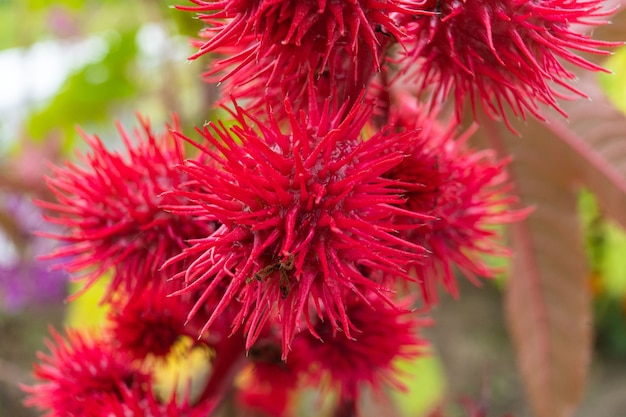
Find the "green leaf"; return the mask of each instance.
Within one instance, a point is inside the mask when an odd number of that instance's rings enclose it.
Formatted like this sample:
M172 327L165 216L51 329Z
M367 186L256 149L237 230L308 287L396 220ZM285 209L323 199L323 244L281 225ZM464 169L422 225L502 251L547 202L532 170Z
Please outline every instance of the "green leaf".
M103 277L86 290L83 290L84 282L70 282L70 293L75 295L80 294L74 301L69 301L65 319L65 325L72 328L81 329L100 329L105 322L108 311L110 306L101 304L101 302L108 287L109 278Z
M87 0L26 0L25 2L29 8L33 10L44 9L48 8L55 5L62 5L74 9L78 9L84 6Z
M402 383L408 389L404 392L398 391L392 391L391 395L399 410L403 416L412 417L416 417L426 415L438 405L442 403L444 397L446 386L443 368L437 356L433 355L420 357L412 361L398 361L397 366L400 373L399 378Z
M624 260L624 254L626 254L626 235L620 227L614 221L608 221L605 230L606 245L601 270L605 290L609 296L622 297L626 297L626 263Z
M110 116L110 111L113 106L128 98L133 97L136 90L131 76L132 64L137 52L134 30L119 34L113 31L105 36L109 52L100 61L87 64L68 78L57 95L42 109L33 114L27 124L29 135L37 140L45 140L51 133L58 132L64 134L66 146L75 136L75 126L81 123L107 120Z
M31 10L27 8L25 4L14 1L4 1L0 0L0 50L3 49L26 46L35 41L45 33L45 22L46 14L44 10ZM26 20L28 25L23 25Z
M610 69L615 74L600 74L600 82L608 97L619 110L626 113L626 48L622 47L616 52L614 56L610 57L605 63L606 68Z

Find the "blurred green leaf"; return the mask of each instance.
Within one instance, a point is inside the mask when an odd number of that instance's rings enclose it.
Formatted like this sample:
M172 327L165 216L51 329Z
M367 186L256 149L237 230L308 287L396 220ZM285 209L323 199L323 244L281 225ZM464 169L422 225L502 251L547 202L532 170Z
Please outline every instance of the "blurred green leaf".
M589 259L592 272L600 275L604 254L605 243L604 234L604 227L595 196L588 189L582 189L579 195L578 209L579 215L585 235L585 244L587 255Z
M598 350L606 355L624 357L626 354L626 300L608 296L600 298L596 300L595 307L596 321L595 319L596 333L596 345Z
M24 4L13 1L0 1L0 49L6 49L28 45L45 33L44 27L45 13L43 10L30 10L26 8Z
M612 221L607 221L606 233L605 236L606 242L604 259L601 265L601 270L604 281L605 289L608 294L612 296L622 297L626 297L626 264L624 261L624 256L626 253L626 236L619 226Z
M163 10L165 10L166 17L174 23L179 33L192 38L196 38L199 32L205 25L201 20L197 19L195 14L192 12L177 10L173 5L184 5L182 6L194 5L188 0L160 0Z
M624 255L626 251L626 235L619 224L604 217L599 210L596 199L591 192L585 190L580 194L579 205L579 210L586 236L587 252L594 272L599 275L602 294L610 297L621 298L626 297L626 263L624 263Z
M86 2L85 0L27 0L25 3L29 8L34 10L47 8L51 6L62 5L75 9L78 9L84 6Z
M626 113L626 47L619 48L614 55L605 61L604 66L612 71L615 74L600 74L600 83L609 98L613 103L621 112Z
M443 368L437 356L433 355L420 357L412 361L398 361L397 366L400 373L399 378L402 383L408 389L404 392L394 390L391 394L394 399L396 404L402 415L409 417L417 417L426 415L440 404L442 403L445 391L445 380Z
M85 282L70 282L70 294L77 298L69 302L66 312L65 322L65 326L72 328L83 329L98 329L103 327L110 306L100 303L106 292L109 278L105 276L96 282L87 289L84 288Z
M132 76L132 63L137 53L135 38L136 30L119 34L111 31L105 38L108 46L108 52L100 61L87 64L68 78L57 95L51 100L47 106L33 114L27 124L29 135L37 140L45 140L52 132L59 131L63 132L65 144L69 146L75 136L75 125L89 121L102 121L109 118L110 109L121 101L134 95L136 90Z

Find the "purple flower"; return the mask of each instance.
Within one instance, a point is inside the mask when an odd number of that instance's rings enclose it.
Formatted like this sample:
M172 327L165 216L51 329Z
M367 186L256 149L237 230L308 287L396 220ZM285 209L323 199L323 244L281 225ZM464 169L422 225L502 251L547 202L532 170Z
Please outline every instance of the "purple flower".
M67 273L60 271L53 271L52 266L57 262L37 260L38 256L42 255L48 252L56 245L53 241L35 236L34 232L38 230L50 231L50 227L43 221L41 210L32 204L29 197L23 195L10 194L2 196L0 200L0 212L3 218L0 234L0 309L10 312L16 312L30 305L44 303L51 303L61 301L66 295Z

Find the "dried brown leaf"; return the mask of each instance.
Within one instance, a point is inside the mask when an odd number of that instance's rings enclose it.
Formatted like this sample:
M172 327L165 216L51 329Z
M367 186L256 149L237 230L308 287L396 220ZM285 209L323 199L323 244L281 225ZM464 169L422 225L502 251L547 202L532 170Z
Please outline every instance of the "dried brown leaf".
M511 277L506 294L506 309L508 325L512 334L520 368L534 413L538 417L564 417L571 416L581 401L587 376L587 369L590 358L592 325L589 294L587 290L587 270L578 229L578 220L575 214L577 195L569 190L556 184L533 184L529 182L520 188L525 189L522 193L532 195L536 198L542 193L551 205L538 203L535 212L523 223L514 226L514 252Z
M511 334L530 403L536 417L567 417L572 415L583 395L591 351L591 322L590 297L587 288L587 270L577 212L578 191L579 185L574 174L575 155L566 142L559 139L541 123L530 121L520 131L523 137L514 137L493 122L486 121L484 131L503 154L512 154L515 159L510 169L523 205L535 207L535 211L523 222L513 226L513 261L505 299L508 325Z
M626 227L626 119L606 98L600 87L595 74L584 74L577 87L592 99L566 102L561 105L569 116L569 121L559 117L548 117L549 124L530 120L523 126L516 126L522 137L517 139L491 121L485 121L484 136L488 136L490 145L500 147L501 154L512 154L515 160L511 168L518 192L524 205L533 205L536 211L525 221L513 227L513 264L506 295L506 306L508 321L531 406L537 417L567 417L573 414L583 395L591 352L592 326L590 300L587 283L588 273L577 214L578 189L584 185L594 192L605 212ZM622 42L626 37L626 12L622 12L612 18L614 25L597 29L595 38ZM624 0L615 0L612 4L621 6Z
M570 116L570 121L554 118L547 127L553 136L567 145L570 162L573 167L572 177L589 188L596 196L603 211L626 228L626 117L610 103L600 86L594 74L583 77L580 83L592 101L576 101L567 103L563 106Z

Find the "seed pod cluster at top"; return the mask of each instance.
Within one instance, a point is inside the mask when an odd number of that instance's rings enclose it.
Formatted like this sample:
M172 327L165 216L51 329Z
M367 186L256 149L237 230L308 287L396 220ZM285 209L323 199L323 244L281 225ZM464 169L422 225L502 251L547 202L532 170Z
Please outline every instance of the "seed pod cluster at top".
M228 95L256 100L264 95L297 94L297 85L302 86L309 75L325 85L320 93L341 94L345 100L355 99L361 89L368 86L379 70L406 74L424 99L437 104L449 100L455 100L458 120L468 102L475 113L478 106L493 117L504 116L507 106L514 114L525 117L526 111L542 119L541 102L561 111L557 99L574 95L586 97L573 83L577 77L562 62L593 71L603 71L602 67L580 56L576 52L607 54L602 48L613 47L619 44L592 39L585 30L607 23L606 18L615 11L604 8L602 0L426 0L286 0L280 1L224 0L218 1L192 0L197 6L178 6L183 10L195 12L206 24L197 43L199 50L191 59L210 53L227 57L211 61L207 71L208 80L227 80ZM306 100L294 106L306 105Z

